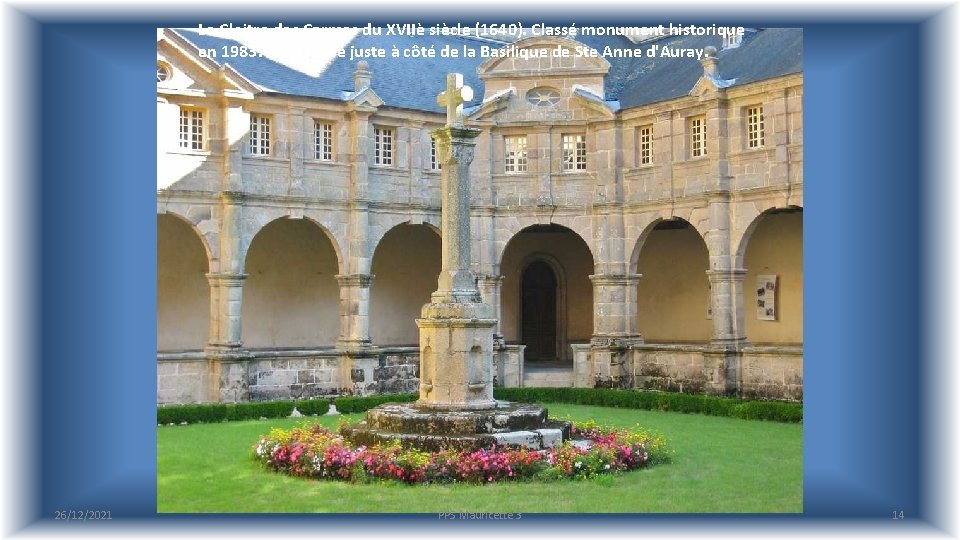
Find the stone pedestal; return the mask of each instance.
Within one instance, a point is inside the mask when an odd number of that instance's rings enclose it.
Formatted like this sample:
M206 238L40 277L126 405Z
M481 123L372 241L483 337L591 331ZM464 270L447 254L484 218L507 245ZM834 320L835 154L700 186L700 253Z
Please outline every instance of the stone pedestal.
M469 410L493 408L496 404L493 398L493 330L496 323L491 306L480 303L432 303L424 306L421 319L416 321L420 331L421 366L420 375L420 405L440 409L465 409Z
M552 421L547 419L547 409L533 405L503 402L497 402L494 408L478 411L463 410L449 411L439 411L416 404L384 404L368 411L366 420L343 430L342 434L355 444L369 446L397 441L404 445L427 451L447 449L470 451L483 448L510 446L543 449L553 447L569 437L570 423L565 421Z

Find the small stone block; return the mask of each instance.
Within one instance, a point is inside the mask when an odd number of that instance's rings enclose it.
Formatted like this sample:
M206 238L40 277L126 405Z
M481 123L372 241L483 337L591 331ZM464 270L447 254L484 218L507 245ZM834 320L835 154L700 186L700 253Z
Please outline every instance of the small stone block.
M551 448L562 443L562 430L558 429L538 429L534 431L539 434L541 438L542 448Z
M498 446L504 445L523 446L528 448L537 449L541 449L540 441L540 437L537 433L529 431L514 431L516 432L498 433L492 434Z

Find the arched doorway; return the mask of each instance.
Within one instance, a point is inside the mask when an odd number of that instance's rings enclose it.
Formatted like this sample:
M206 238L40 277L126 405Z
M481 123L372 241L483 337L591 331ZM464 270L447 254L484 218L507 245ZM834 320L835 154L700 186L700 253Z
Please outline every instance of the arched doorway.
M538 259L526 266L522 273L521 284L521 341L526 345L525 360L535 362L552 361L558 358L558 343L560 335L558 324L559 319L558 312L558 279L550 265L544 259Z
M501 329L507 343L524 345L523 359L526 367L549 367L550 363L567 370L572 369L573 356L569 345L576 343L588 343L593 333L593 285L588 276L594 272L594 258L587 243L571 229L555 224L543 224L526 227L512 237L505 248L501 259L500 270L503 280L501 292Z

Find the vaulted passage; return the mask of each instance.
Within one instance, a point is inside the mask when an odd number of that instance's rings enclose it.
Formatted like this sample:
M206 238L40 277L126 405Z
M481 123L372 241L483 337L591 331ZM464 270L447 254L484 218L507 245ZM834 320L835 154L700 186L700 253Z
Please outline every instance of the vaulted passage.
M637 264L638 271L642 276L638 284L638 330L647 342L706 342L710 340L712 331L709 309L710 301L709 281L706 273L709 262L708 251L702 238L689 223L680 219L662 221L656 225L642 245Z
M562 226L550 224L528 227L514 236L505 249L501 266L503 280L501 296L501 326L506 342L525 344L524 358L528 366L545 361L572 362L569 344L589 341L593 330L593 288L588 276L593 273L594 260L587 244L573 231Z
M198 350L205 348L209 333L210 293L207 279L208 265L207 255L204 246L197 233L184 220L168 214L159 214L157 218L158 267L157 282L157 346L159 351Z
M800 208L771 210L759 216L748 237L744 254L743 265L747 272L743 287L746 337L752 344L801 344L803 340L803 299L802 244L803 213Z
M253 348L333 346L339 333L339 288L335 278L338 270L337 257L332 244L319 226L310 221L283 218L266 225L254 238L247 254L245 270L248 276L245 283L242 316L242 340L245 346Z
M431 294L437 289L437 280L441 266L441 240L438 234L427 225L412 225L404 224L393 228L382 238L375 251L372 263L372 272L375 276L371 288L370 333L372 342L377 345L418 345L419 333L414 319L419 318L423 305L429 302Z

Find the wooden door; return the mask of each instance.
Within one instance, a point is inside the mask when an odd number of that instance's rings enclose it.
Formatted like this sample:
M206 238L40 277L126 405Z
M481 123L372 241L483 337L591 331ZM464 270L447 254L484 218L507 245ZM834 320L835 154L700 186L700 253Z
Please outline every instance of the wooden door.
M527 266L522 275L521 286L521 340L526 346L524 353L525 360L538 361L555 360L557 356L557 280L551 267L543 261L537 261Z

